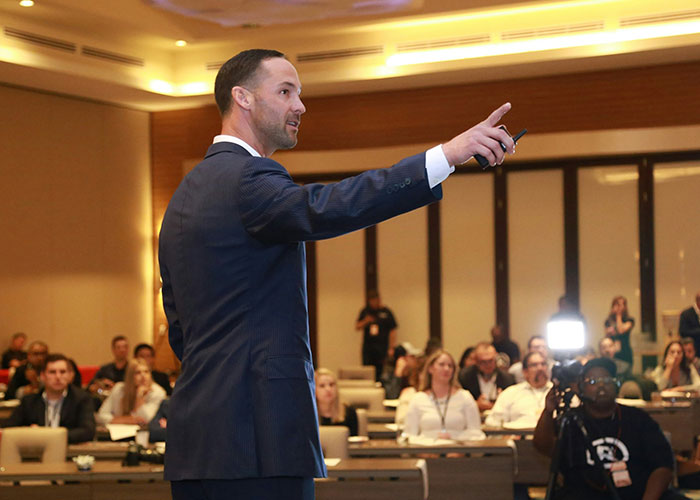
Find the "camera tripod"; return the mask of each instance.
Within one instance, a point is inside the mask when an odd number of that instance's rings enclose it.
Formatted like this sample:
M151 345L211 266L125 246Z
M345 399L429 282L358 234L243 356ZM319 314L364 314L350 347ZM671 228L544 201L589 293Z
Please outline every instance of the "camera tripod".
M594 462L594 466L600 473L604 479L609 497L614 500L621 500L611 478L605 469L596 451L592 445L589 434L581 417L571 410L570 405L574 392L569 389L563 394L563 410L559 410L557 417L558 431L557 441L555 447L550 466L545 500L551 500L555 498L556 480L558 474L562 451L562 443L568 429L572 424L576 424L582 435L585 446Z

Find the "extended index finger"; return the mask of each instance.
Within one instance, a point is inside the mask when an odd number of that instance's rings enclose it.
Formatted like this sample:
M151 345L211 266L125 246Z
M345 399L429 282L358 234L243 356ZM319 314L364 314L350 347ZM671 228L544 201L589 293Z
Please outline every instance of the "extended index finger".
M494 127L511 108L511 103L507 102L501 106L490 114L486 121L489 126Z

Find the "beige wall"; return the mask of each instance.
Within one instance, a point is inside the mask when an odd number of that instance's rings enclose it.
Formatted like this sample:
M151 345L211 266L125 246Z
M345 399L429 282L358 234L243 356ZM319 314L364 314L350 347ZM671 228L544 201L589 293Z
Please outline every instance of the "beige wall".
M318 313L317 368L322 367L337 371L338 367L361 365L361 349L363 332L354 329L356 319L365 302L364 281L364 240L363 231L356 231L342 237L317 242L317 267Z
M25 331L30 340L41 339L47 342L52 350L65 352L81 364L102 363L110 357L109 340L116 334L125 334L133 343L152 340L152 256L149 121L147 113L68 98L0 86L0 179L0 245L2 252L0 271L0 344L15 331Z
M515 172L507 175L509 281L510 329L512 339L525 349L528 338L534 335L544 335L548 318L557 310L557 300L565 291L565 283L563 205L563 175L561 170Z
M493 187L493 175L466 175L453 177L443 187L445 196L441 202L442 300L443 346L458 360L465 348L489 338L489 330L495 321L494 240Z

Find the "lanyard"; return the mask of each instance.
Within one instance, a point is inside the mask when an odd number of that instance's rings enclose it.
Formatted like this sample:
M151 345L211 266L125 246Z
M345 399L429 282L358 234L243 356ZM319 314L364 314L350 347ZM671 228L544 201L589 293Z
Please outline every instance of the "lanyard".
M60 419L63 400L65 398L62 398L51 405L47 399L46 404L45 426L50 427L60 427Z
M447 396L444 409L444 414L441 410L436 396L433 391L433 401L439 416L441 420L441 431L446 433L446 427L445 422L449 403L451 396L451 388Z

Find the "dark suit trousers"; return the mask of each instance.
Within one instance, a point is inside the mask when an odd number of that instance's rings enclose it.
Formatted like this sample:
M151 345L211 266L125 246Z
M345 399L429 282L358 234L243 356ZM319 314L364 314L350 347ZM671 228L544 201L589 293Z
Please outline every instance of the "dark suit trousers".
M297 477L271 477L267 478L254 478L234 480L193 480L171 481L172 500L310 500L314 500L315 494L313 478Z

